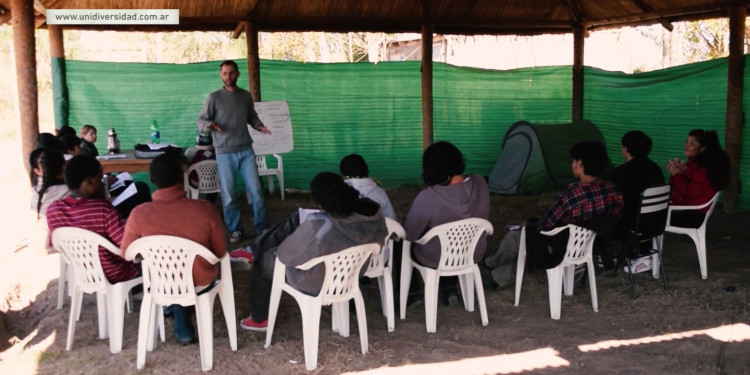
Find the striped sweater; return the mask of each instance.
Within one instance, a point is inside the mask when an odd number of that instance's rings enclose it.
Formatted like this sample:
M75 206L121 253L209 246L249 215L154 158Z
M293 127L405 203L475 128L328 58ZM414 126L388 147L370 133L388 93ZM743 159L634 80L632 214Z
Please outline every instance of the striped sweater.
M47 220L50 234L58 227L76 227L94 232L106 238L119 247L123 238L125 223L111 203L105 200L85 198L77 198L68 196L50 204L47 210ZM110 283L115 283L132 279L138 274L138 267L135 263L127 261L121 257L100 246L99 255L104 274ZM51 235L47 242L51 245Z

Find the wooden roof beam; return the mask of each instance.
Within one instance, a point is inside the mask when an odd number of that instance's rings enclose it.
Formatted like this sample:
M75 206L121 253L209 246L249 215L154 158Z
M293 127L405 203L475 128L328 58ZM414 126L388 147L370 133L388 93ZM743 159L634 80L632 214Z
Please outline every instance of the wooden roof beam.
M34 0L33 2L33 6L36 12L37 12L46 17L46 12L47 8L45 6L41 1L42 0Z
M241 34L247 29L248 25L247 21L242 21L238 23L231 36L232 39L238 39Z
M654 8L649 5L645 0L632 0L633 3L644 12L647 13L651 12L655 12ZM671 32L674 28L673 24L661 17L658 21L664 28Z
M568 9L574 22L577 23L581 22L583 20L584 14L579 1L577 0L566 0L566 3L568 7Z

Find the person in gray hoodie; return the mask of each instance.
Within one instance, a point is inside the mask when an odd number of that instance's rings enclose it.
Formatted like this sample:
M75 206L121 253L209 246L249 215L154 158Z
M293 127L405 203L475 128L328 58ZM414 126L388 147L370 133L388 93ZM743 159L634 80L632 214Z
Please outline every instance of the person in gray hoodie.
M441 253L441 247L438 239L434 238L424 245L418 245L413 243L435 226L468 218L478 218L489 219L490 199L488 186L483 177L476 174L464 175L465 165L461 151L449 142L441 141L431 145L424 151L422 163L422 176L427 187L419 193L413 202L403 224L406 240L412 241L412 259L427 267L437 268ZM458 300L455 291L456 278L450 278L443 283L443 304L457 304ZM486 234L483 234L477 245L474 255L474 261L479 263L486 251ZM394 255L394 259L401 259L400 255Z
M316 295L320 292L325 274L325 266L320 264L307 271L298 270L295 267L317 257L336 253L353 246L370 243L377 243L382 247L387 233L387 227L379 205L370 199L359 196L359 192L345 183L340 175L330 172L320 172L311 182L312 197L322 211L308 215L302 224L298 213L293 214L287 220L276 225L257 239L255 245L255 263L252 272L249 301L251 315L240 322L242 329L257 331L266 331L271 289L276 258L286 265L286 280L292 287L310 295Z

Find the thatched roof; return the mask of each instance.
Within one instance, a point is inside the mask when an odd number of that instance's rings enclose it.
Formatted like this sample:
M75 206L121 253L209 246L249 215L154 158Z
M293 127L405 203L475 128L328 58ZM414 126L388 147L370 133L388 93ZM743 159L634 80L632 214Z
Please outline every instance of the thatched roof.
M578 24L589 30L635 25L660 23L671 29L671 22L728 16L728 8L735 6L749 6L750 0L33 0L37 27L45 27L44 13L46 9L180 9L180 26L89 26L77 28L124 30L174 31L205 30L235 30L242 21L254 22L260 31L329 31L418 32L422 24L433 24L435 34L523 34L568 33ZM8 22L12 17L9 0L0 0L0 23Z

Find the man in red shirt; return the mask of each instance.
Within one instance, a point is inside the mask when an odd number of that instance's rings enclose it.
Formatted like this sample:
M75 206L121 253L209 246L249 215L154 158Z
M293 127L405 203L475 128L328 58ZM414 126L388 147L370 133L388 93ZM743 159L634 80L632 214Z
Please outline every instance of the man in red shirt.
M203 200L187 199L183 184L182 155L164 154L155 158L150 165L150 180L159 188L153 195L153 201L135 207L128 218L121 249L123 255L131 243L141 237L153 235L170 235L188 239L203 245L220 258L224 256L226 252L223 224L218 211L213 204ZM172 305L175 321L174 330L178 343L186 345L196 341L191 318L194 313L194 306L186 307L179 305ZM197 292L205 291L212 286L218 272L218 265L212 265L202 258L198 256L193 265L193 279Z
M57 227L75 227L85 229L96 233L106 238L119 247L122 241L125 224L119 213L105 197L105 191L102 179L102 168L99 162L93 156L83 155L78 155L69 160L66 165L64 172L66 184L70 190L70 194L64 198L51 203L47 211L47 218L50 236L47 243L51 244L51 234ZM104 273L110 283L115 283L130 280L140 273L139 266L101 247L99 247L99 256Z

